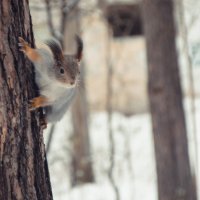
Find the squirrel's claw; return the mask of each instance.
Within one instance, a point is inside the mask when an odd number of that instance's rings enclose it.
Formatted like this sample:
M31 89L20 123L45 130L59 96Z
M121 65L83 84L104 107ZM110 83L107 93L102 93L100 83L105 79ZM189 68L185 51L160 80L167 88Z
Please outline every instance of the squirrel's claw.
M22 51L29 59L30 60L33 62L39 61L41 59L41 55L33 48L21 37L17 38L19 39L19 44L18 42L19 50L20 51Z
M30 111L32 111L40 107L41 107L39 99L38 98L40 97L36 97L34 98L30 100L29 99L28 106Z
M47 121L44 115L41 119L40 117L40 125L43 130L47 128Z
M29 110L32 111L36 109L37 108L35 102L32 100L34 99L30 100L29 99L28 106Z
M36 97L34 98L29 100L28 104L30 112L31 111L36 110L37 108L45 106L45 105L47 98L43 96L38 96L40 97ZM41 129L46 129L47 127L47 121L44 115L43 117L41 117L39 121L40 121L40 126L43 128Z
M18 37L20 43L24 44L28 44L22 37Z
M40 107L43 107L48 105L48 99L44 96L39 96L34 98L30 100L29 101L29 110L32 111Z
M19 39L19 44L18 42L19 49L20 51L25 52L26 52L27 48L28 47L29 47L28 43L21 37L17 38Z

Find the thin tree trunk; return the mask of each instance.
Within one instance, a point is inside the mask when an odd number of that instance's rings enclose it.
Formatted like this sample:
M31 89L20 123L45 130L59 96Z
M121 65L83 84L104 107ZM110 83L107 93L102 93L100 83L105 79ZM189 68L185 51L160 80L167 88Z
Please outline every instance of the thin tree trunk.
M72 105L72 117L73 131L72 150L71 173L71 182L72 186L74 186L85 183L94 182L94 177L93 173L91 155L90 148L90 144L88 122L88 113L87 100L85 86L84 76L85 71L84 68L84 64L81 64L80 68L81 72L79 87L75 98ZM76 6L80 0L76 0L69 5L70 10L64 14L63 12L61 23L60 22L61 28L61 34L65 36L63 37L65 40L61 39L60 41L65 51L70 54L75 53L76 49L75 40L75 34L80 33L79 28L80 24L77 16L78 14ZM70 17L70 19L67 18Z
M88 120L89 110L88 112L87 98L85 86L85 73L84 62L82 59L80 68L81 74L79 86L76 96L72 105L72 118L73 130L72 151L71 174L71 180L72 186L76 186L76 185L90 182L94 182L94 177L93 173L91 156ZM66 32L64 34L65 42L64 47L67 52L76 52L75 38L75 34L80 33L80 20L78 16L78 8L76 7L70 12L69 19L66 18L65 24L66 28L65 27ZM84 51L83 54L84 56Z
M80 184L91 182L94 182L94 178L93 174L92 163L90 148L89 130L88 125L88 115L87 102L85 92L85 90L84 81L82 77L81 83L74 102L72 107L72 111L73 133L73 137L72 170L72 185L74 186ZM83 68L81 69L82 73L84 72Z
M90 182L94 182L94 177L93 173L91 157L90 148L89 131L88 124L88 113L87 102L84 79L84 66L83 63L80 67L81 71L81 79L79 88L77 92L77 97L76 97L72 106L72 119L73 129L72 160L71 167L72 173L71 178L72 186L84 183ZM76 49L75 40L75 36L79 31L79 27L80 25L78 17L77 6L80 0L76 0L69 2L62 0L61 3L61 11L60 30L60 34L63 36L59 39L61 44L64 48L64 51L71 54L75 53ZM48 141L48 147L50 147L53 132L51 132L51 136ZM44 0L47 2L50 0ZM51 26L48 27L51 29Z
M18 49L18 37L21 36L32 43L33 41L33 36L30 13L27 1L15 0L2 0L0 3L0 183L1 187L0 192L0 200L20 200L25 199L30 200L35 200L39 199L46 200L53 199L51 189L48 170L43 141L42 130L39 125L39 112L34 112L30 113L28 109L28 100L36 95L34 91L36 88L34 81L33 66Z
M108 121L107 119L108 133L109 142L110 154L109 158L110 162L110 165L108 171L108 177L115 194L115 198L116 200L120 200L120 195L119 190L116 183L114 178L115 160L116 146L114 138L114 134L112 128L112 117L113 111L112 104L113 90L112 86L113 82L113 69L111 55L111 35L112 37L111 31L109 25L108 26L107 50L107 59L106 57L107 65L107 100L106 105L107 113Z
M176 1L176 8L177 14L179 21L179 26L178 31L179 29L179 34L182 38L183 47L182 48L183 54L186 60L188 69L189 89L189 93L191 97L190 109L192 122L193 131L193 135L195 143L194 142L195 150L195 155L196 163L195 161L196 167L196 176L198 176L198 168L199 170L198 163L198 140L196 118L195 99L195 81L193 75L193 70L192 57L190 56L189 49L188 26L187 28L185 17L185 9L183 3L183 1L177 0Z
M192 175L189 161L187 137L186 131L184 114L182 100L182 94L181 90L175 42L175 31L173 15L173 1L171 0L166 1L156 0L143 0L143 11L144 25L147 47L147 55L148 67L150 108L152 116L153 131L154 135L155 149L157 169L159 200L196 200L196 194L194 181Z
M50 153L51 145L53 140L53 136L56 126L57 125L53 124L52 125L48 134L49 136L47 140L46 147L46 154L48 155Z

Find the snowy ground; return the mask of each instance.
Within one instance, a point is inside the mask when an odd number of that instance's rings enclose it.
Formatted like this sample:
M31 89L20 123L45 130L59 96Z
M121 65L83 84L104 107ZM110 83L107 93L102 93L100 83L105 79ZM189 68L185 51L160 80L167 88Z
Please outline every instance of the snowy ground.
M157 200L156 178L154 156L153 143L152 139L150 118L149 114L138 115L130 117L126 117L118 113L114 113L112 125L116 147L114 175L116 183L120 193L120 200ZM90 134L92 153L92 158L96 182L93 184L87 184L72 189L70 186L70 135L71 129L69 115L56 126L58 127L54 136L52 147L48 158L50 170L52 186L55 200L115 200L115 194L107 177L107 173L109 166L109 143L107 129L107 118L106 113L97 113L91 115L90 126ZM189 132L190 153L192 158L193 166L195 162L194 137L192 133L192 129L190 113L189 100L185 101L187 113L187 121ZM200 120L200 101L196 101L198 114L195 116ZM200 129L198 124L198 133ZM47 133L45 137L49 137ZM65 124L67 120L69 123Z

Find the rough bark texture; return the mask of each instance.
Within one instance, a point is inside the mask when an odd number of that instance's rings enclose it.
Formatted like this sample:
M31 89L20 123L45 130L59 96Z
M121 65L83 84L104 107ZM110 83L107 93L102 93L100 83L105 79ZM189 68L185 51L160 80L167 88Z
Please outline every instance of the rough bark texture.
M188 147L185 123L179 74L175 41L175 31L173 15L173 0L143 0L142 9L143 7L144 29L146 37L148 66L149 86L150 108L152 116L152 120L154 137L156 158L158 180L159 200L196 200L196 191L193 183L188 153Z
M27 0L1 0L0 3L0 183L1 187L0 192L0 200L40 200L47 200L52 199L52 196L48 171L47 163L45 158L45 154L42 131L39 125L39 112L34 112L30 113L28 109L28 99L36 96L36 86L34 83L34 79L33 66L18 49L18 37L21 36L31 43L33 42L33 36L30 13Z

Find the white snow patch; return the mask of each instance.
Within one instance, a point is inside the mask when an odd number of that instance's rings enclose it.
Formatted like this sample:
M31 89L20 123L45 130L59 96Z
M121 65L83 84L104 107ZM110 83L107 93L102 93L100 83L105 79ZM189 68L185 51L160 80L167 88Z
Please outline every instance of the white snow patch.
M130 117L126 117L118 113L113 113L112 127L115 145L115 166L113 171L115 182L119 190L120 196L120 200L157 200L157 189L154 153L150 114L146 114L138 115ZM92 160L95 177L95 183L91 184L87 184L73 188L70 185L70 147L71 127L70 116L68 115L60 122L56 126L56 132L54 133L54 137L50 154L48 156L53 192L55 200L81 200L115 200L115 194L107 176L110 163L109 158L109 143L107 123L107 114L102 112L102 113L91 114L90 119L90 136ZM196 165L195 148L194 144L195 142L191 120L190 103L190 99L186 99L184 103L186 112L187 113L186 118L187 123L189 147L192 165L194 169ZM196 108L197 112L196 117L197 123L200 118L200 99L196 101ZM197 132L200 132L200 125L198 122ZM200 141L198 134L197 136L198 142ZM48 134L45 135L47 138Z

